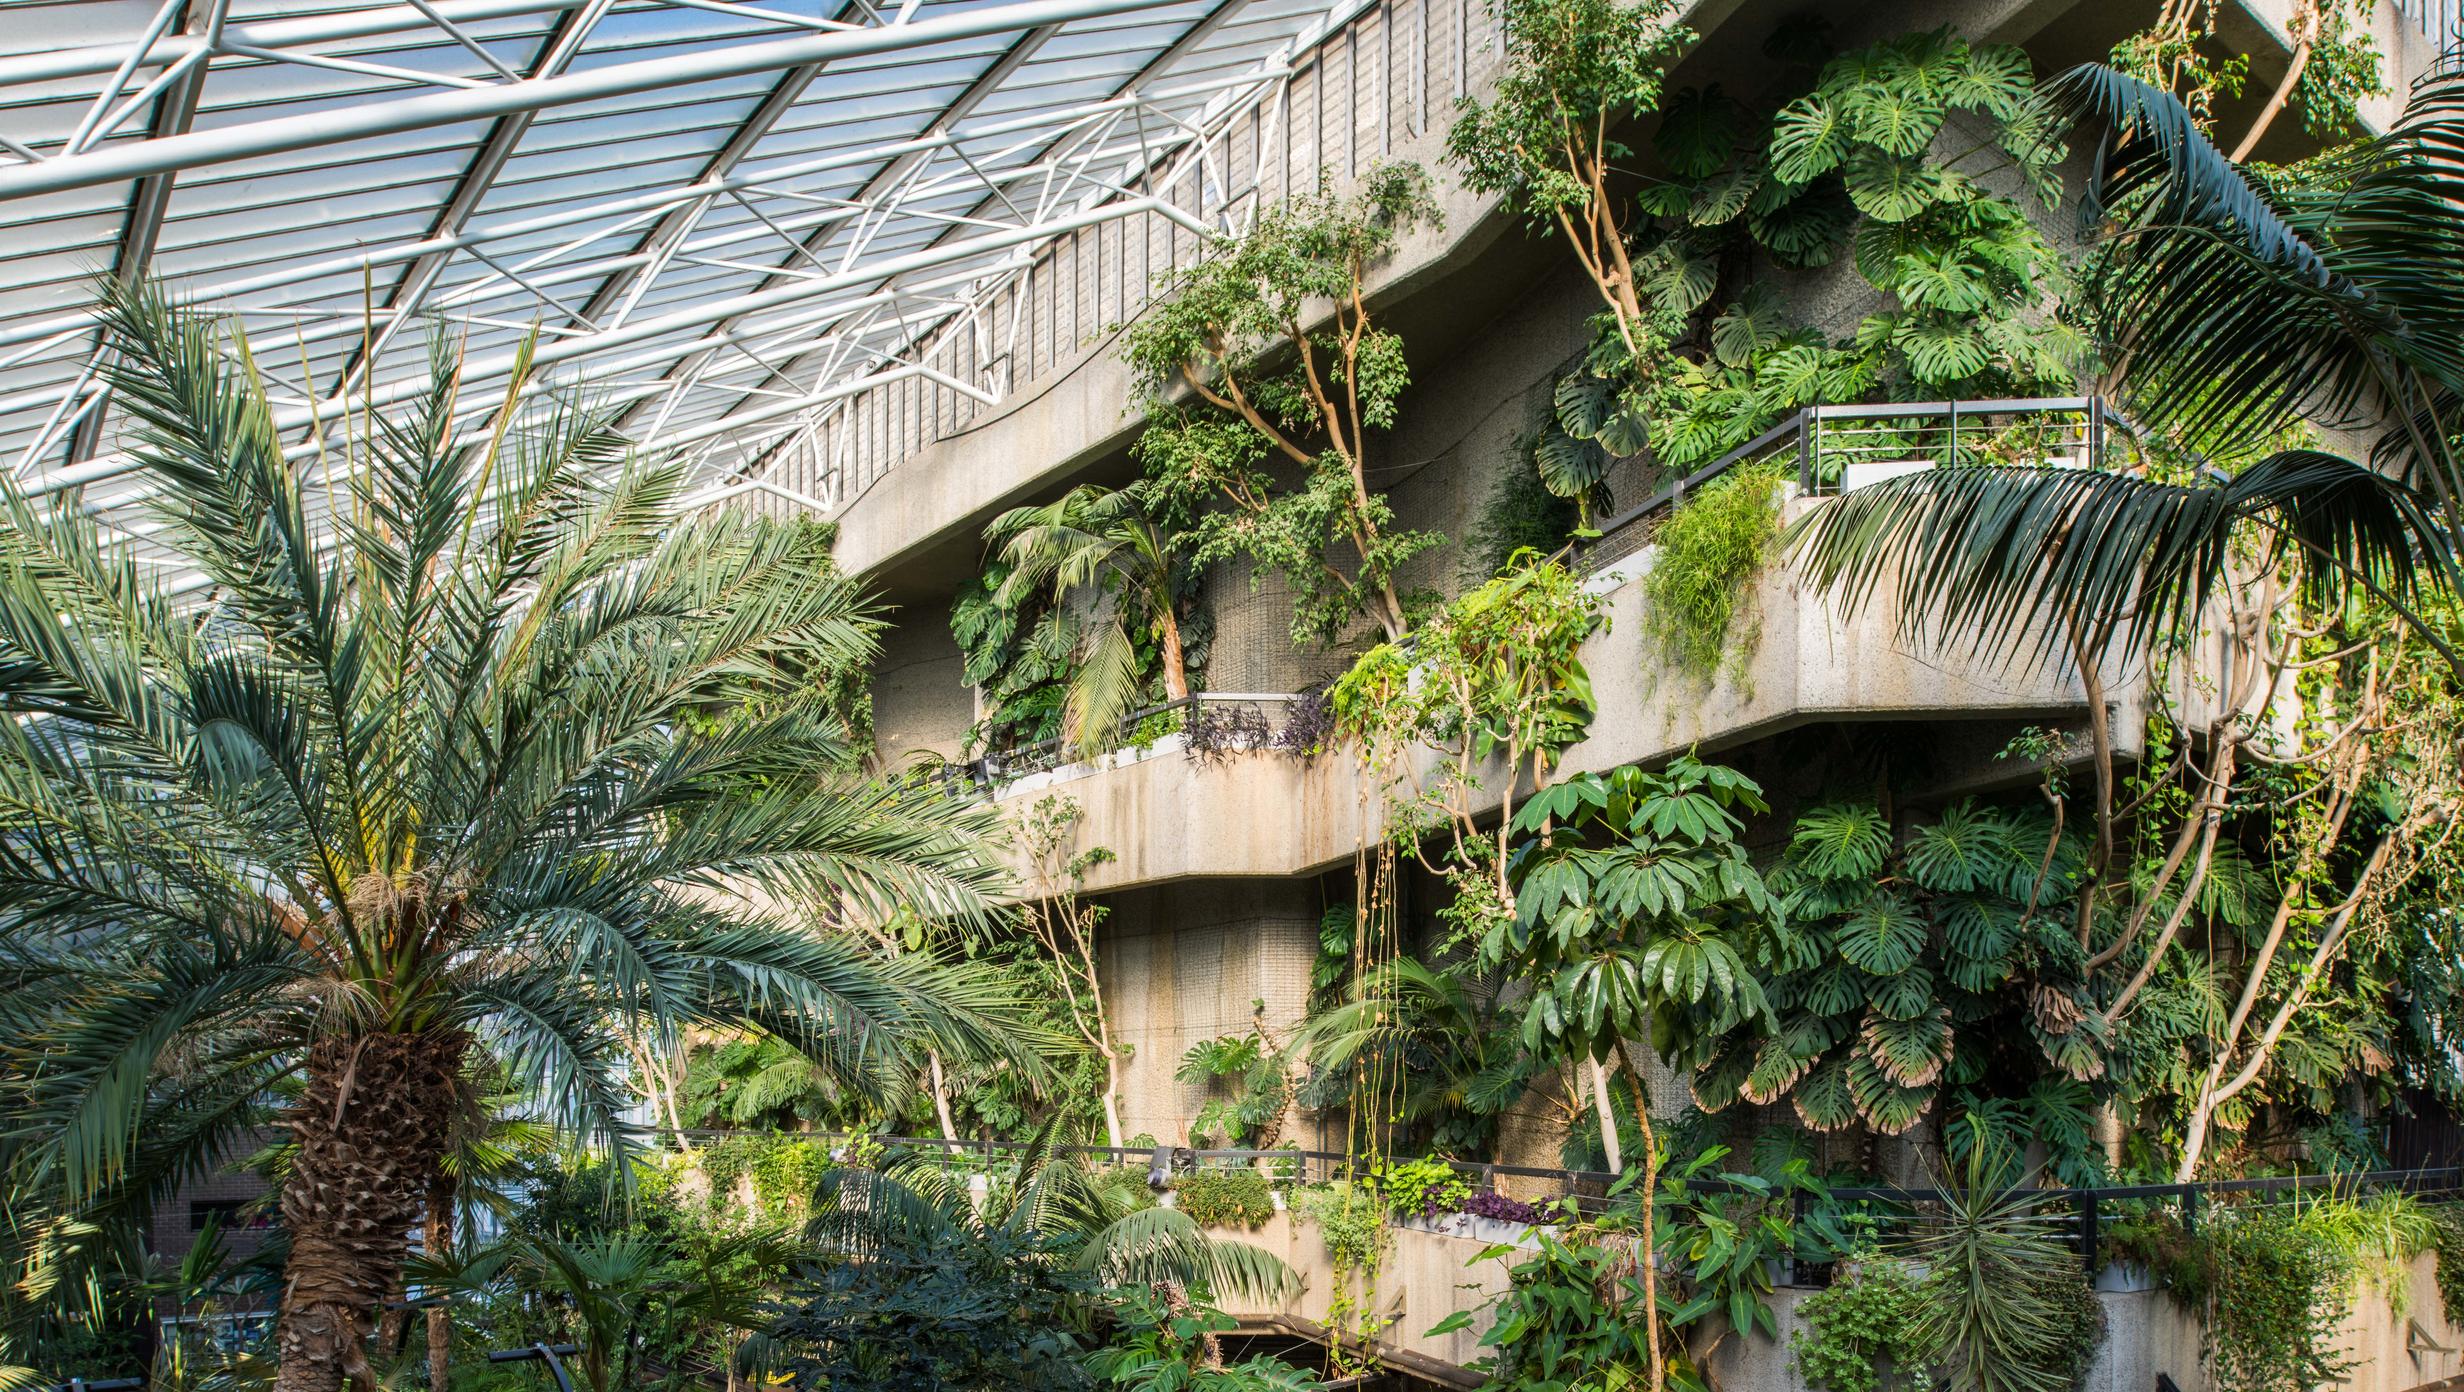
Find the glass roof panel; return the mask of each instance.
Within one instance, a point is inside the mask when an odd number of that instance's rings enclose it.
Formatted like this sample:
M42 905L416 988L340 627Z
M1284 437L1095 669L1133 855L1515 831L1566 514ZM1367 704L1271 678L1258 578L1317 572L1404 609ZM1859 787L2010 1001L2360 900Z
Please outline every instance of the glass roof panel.
M995 294L1049 239L1139 207L1083 181L1078 157L1099 146L1101 174L1168 157L1190 132L1160 115L1226 107L1213 89L1147 106L1149 87L1266 73L1293 38L1360 0L526 0L41 0L11 5L0 60L0 463L34 488L86 484L89 501L120 509L142 501L92 380L91 276L156 274L239 316L279 362L277 419L306 458L310 425L346 383L397 401L425 376L424 322L463 336L470 409L489 409L522 337L536 331L542 375L626 403L626 425L725 440L711 458L737 461L801 426L778 409L837 399L912 356L938 324ZM369 333L382 341L371 373L361 363Z

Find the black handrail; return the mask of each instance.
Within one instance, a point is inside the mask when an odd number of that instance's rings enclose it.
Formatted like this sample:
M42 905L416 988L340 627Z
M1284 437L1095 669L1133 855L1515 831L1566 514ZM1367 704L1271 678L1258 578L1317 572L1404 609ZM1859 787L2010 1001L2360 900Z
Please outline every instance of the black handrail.
M1654 493L1650 498L1603 521L1586 550L1597 550L1602 540L1675 505L1692 492L1741 465L1761 459L1785 442L1794 441L1798 460L1797 479L1801 493L1817 492L1816 468L1824 423L1939 418L1947 425L1949 447L1956 452L1962 417L2075 415L2082 417L2092 462L2101 468L2111 430L2135 439L2137 427L2100 395L2066 397L2006 398L1894 403L1821 404L1803 407L1747 441Z
M2082 1258L2091 1275L2103 1268L2104 1227L2116 1204L2167 1200L2182 1207L2185 1226L2195 1229L2201 1204L2223 1195L2271 1196L2323 1189L2345 1194L2376 1190L2434 1194L2464 1190L2463 1166L2200 1181L2099 1186L2028 1186L2023 1189L2033 1200L2070 1209L2079 1233ZM1168 1152L1176 1169L1204 1168L1211 1161L1237 1163L1263 1161L1297 1162L1305 1175L1313 1165L1327 1177L1357 1177L1372 1170L1380 1158L1325 1150L1290 1148L1113 1147L1089 1145L1054 1145L1051 1153L1144 1164ZM760 1135L789 1140L834 1141L858 1136L889 1149L981 1155L989 1162L995 1155L1030 1150L1032 1143L981 1138L906 1137L837 1132L780 1132L738 1129L689 1128L674 1134L689 1138ZM1492 1189L1498 1176L1553 1181L1567 1198L1598 1202L1622 1177L1612 1172L1444 1159L1455 1172ZM1940 1188L1889 1186L1827 1186L1825 1192L1832 1201L1909 1207L1942 1204L1949 1196ZM1755 1193L1753 1188L1718 1179L1686 1180L1688 1190L1704 1193Z

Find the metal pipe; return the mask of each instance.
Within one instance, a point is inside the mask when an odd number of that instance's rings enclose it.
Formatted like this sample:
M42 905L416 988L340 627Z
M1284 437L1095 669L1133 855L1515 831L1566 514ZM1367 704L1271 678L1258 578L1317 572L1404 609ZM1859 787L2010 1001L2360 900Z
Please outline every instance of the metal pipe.
M800 37L636 61L558 77L458 91L421 94L342 110L273 119L117 146L31 165L0 166L0 200L45 194L204 166L819 63L1162 7L1168 0L1028 0L1013 4L898 25Z
M351 40L429 28L435 21L408 4L349 10L333 14L231 25L224 30L225 41L272 49ZM113 72L132 49L128 43L106 43L0 57L0 87ZM457 25L496 19L543 15L578 8L591 0L434 0L430 8ZM168 63L211 46L206 34L163 36L146 56L151 62Z

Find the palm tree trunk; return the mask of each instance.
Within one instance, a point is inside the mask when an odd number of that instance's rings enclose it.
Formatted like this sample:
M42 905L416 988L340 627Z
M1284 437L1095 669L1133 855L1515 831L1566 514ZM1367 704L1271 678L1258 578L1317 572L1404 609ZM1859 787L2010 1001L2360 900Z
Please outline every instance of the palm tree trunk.
M424 1244L427 1255L433 1260L443 1260L453 1255L455 1226L453 1212L456 1199L456 1181L450 1174L440 1173L429 1186ZM428 1380L430 1392L450 1392L451 1316L449 1308L439 1300L425 1311Z
M305 1088L290 1117L298 1152L281 1194L280 1209L293 1240L277 1325L275 1392L333 1392L346 1381L361 1392L373 1392L377 1382L366 1353L371 1320L399 1272L446 1145L451 1118L436 1100L453 1096L466 1040L458 1034L388 1034L319 1038L308 1054Z

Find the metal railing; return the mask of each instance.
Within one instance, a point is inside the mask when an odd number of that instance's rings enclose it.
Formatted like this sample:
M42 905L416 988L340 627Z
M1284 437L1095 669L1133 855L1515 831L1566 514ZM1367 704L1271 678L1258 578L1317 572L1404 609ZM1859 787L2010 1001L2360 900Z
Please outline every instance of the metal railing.
M2024 1190L2038 1205L2047 1230L2077 1251L2091 1278L2114 1260L2109 1230L2117 1220L2157 1210L2169 1211L2192 1233L2205 1215L2221 1205L2285 1200L2314 1193L2342 1197L2391 1192L2444 1202L2464 1198L2464 1166L2170 1183L2086 1187L2030 1186ZM1262 1168L1278 1179L1307 1184L1372 1174L1382 1158L1306 1148L1115 1147L1057 1144L1050 1152L1110 1165L1143 1167L1158 1188L1176 1174L1209 1169ZM1611 1172L1449 1160L1444 1162L1480 1191L1495 1191L1500 1178L1538 1181L1549 1193L1543 1203L1572 1199L1579 1212L1598 1213L1607 1209L1619 1176ZM1840 1185L1827 1188L1827 1201L1878 1229L1915 1233L1935 1221L1947 1197L1943 1190L1925 1187ZM989 1169L1032 1148L1028 1142L923 1137L868 1137L889 1158ZM850 1133L782 1133L687 1129L685 1138L761 1134L786 1140L845 1141ZM1687 1188L1696 1193L1757 1193L1718 1179L1688 1181ZM1801 1221L1813 1203L1800 1193L1791 1200ZM1822 1272L1790 1273L1819 1280Z
M1902 403L1819 405L1802 408L1752 439L1655 491L1649 498L1601 523L1600 534L1585 550L1585 563L1594 570L1624 560L1647 546L1655 521L1706 485L1740 468L1777 465L1806 496L1842 493L1903 474L1951 464L2017 464L2099 469L2114 467L2117 449L2137 454L2135 427L2100 396Z
M1075 741L1056 738L995 750L973 759L942 765L934 774L954 796L991 796L1010 783L1121 750L1149 748L1176 735L1189 756L1204 761L1236 753L1278 751L1300 754L1314 751L1319 725L1308 713L1317 697L1294 693L1228 693L1206 692L1132 711L1090 749Z

